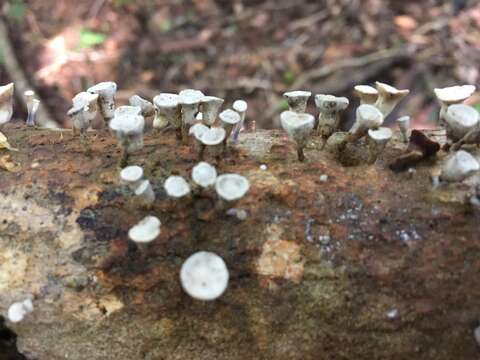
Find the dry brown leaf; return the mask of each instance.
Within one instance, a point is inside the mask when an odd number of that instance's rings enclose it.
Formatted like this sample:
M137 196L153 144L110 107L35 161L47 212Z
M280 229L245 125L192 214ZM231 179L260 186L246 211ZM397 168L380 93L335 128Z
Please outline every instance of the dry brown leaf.
M4 148L11 151L18 151L18 149L12 147L9 143L7 138L4 134L0 132L0 149L2 149Z
M5 155L1 157L0 158L0 169L3 169L10 172L16 172L20 171L21 167L20 164L16 163L11 159L11 155Z

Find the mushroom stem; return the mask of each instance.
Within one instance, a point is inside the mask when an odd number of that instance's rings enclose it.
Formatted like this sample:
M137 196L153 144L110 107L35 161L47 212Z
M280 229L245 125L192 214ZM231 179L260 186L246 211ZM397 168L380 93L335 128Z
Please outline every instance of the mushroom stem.
M125 168L123 167L127 166L128 162L129 153L128 153L126 144L122 144L121 147L121 155L119 159L119 163L118 164L120 168Z
M305 161L304 148L302 147L297 147L297 155L298 159L300 162L304 162Z

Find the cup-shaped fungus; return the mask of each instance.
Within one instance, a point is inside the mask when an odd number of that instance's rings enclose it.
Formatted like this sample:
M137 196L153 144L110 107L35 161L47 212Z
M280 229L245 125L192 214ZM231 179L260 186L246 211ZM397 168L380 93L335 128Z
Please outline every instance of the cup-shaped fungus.
M22 321L26 315L32 312L33 312L33 304L31 299L26 299L26 300L19 302L14 303L9 307L7 316L10 322L16 323Z
M367 104L374 105L378 97L378 91L374 87L367 85L358 85L354 87L354 94L360 98L360 104Z
M291 111L285 111L280 114L281 125L288 135L290 139L294 141L296 144L298 160L300 161L304 161L304 149L306 145L307 141L311 134L314 127L315 119L312 115L305 113L298 113Z
M443 88L435 88L434 93L437 99L441 105L439 116L440 124L442 122L449 106L455 104L461 104L466 100L476 91L476 87L472 85L462 85L460 86L454 86Z
M166 126L166 124L170 124L173 128L177 130L177 138L181 138L181 109L179 105L179 95L171 93L162 93L154 97L153 102L156 109L157 113L156 117L153 123L153 128L162 128Z
M121 183L127 185L131 190L135 190L140 184L143 180L143 174L144 176L143 168L139 166L133 165L132 166L128 166L122 169L120 173L120 177Z
M92 122L95 118L97 114L98 103L98 99L99 95L86 92L81 92L72 99L73 107L69 110L67 114L72 120L73 131L75 134L78 129L80 136L80 141L84 151L88 151L88 147L86 141L86 133Z
M13 115L13 103L14 85L15 84L11 83L4 86L0 86L0 128L6 123L10 121Z
M136 106L140 108L141 110L141 114L144 118L149 128L151 128L156 114L154 105L149 101L137 95L133 95L133 96L129 98L129 104L132 106Z
M197 123L190 127L189 131L189 135L193 136L195 139L195 147L198 153L201 154L203 153L204 146L201 140L201 138L205 132L209 131L210 128L205 125L201 123Z
M476 158L466 151L460 150L447 159L443 165L441 170L440 179L445 181L452 182L460 182L474 173L479 171L480 167L479 163Z
M144 118L140 115L128 115L123 116L117 116L112 119L108 125L117 138L119 145L122 150L122 155L120 161L120 166L124 167L127 162L129 154L134 152L143 148L143 140Z
M221 125L224 128L226 132L226 136L224 140L224 144L226 147L227 140L230 135L235 127L241 122L241 117L236 111L229 109L222 111L219 116Z
M396 122L397 122L399 128L402 136L403 141L406 143L408 143L409 133L408 135L410 124L410 116L404 116L399 118L398 118Z
M194 183L203 188L207 188L214 185L216 181L217 177L217 172L214 166L211 165L206 162L200 162L195 166L193 167L192 172L192 179Z
M200 91L191 89L187 89L183 90L179 93L179 102L181 109L181 132L182 140L184 143L188 142L188 131L190 126L194 124L196 119L196 115L199 110L199 106L201 102L205 95Z
M36 114L40 105L40 101L39 100L35 98L35 92L32 90L28 90L24 92L25 101L27 108L27 116L26 125L29 126L35 126L35 122Z
M339 130L340 126L340 112L344 110L348 107L349 103L348 99L344 97L337 97L330 95L317 94L319 95L315 95L315 102L316 106L319 110L318 122L317 127L317 134L321 136L322 138L327 139L335 132Z
M89 88L86 92L97 94L99 95L98 102L100 106L100 111L106 122L114 117L115 103L115 96L117 89L117 84L114 82L101 82Z
M142 114L141 108L137 106L125 105L116 108L114 112L114 117L129 116L137 116Z
M378 98L376 102L375 101L375 106L380 110L384 117L387 117L401 100L411 92L407 89L403 90L400 90L392 86L380 82L376 82L376 88L378 92Z
M444 115L444 119L446 128L447 138L455 142L460 140L470 131L478 126L479 122L480 115L476 109L470 106L462 104L455 104L448 107L446 112Z
M376 161L378 157L384 150L386 145L393 135L392 130L385 127L381 127L377 129L372 129L368 130L368 149L369 153L368 155L369 163L372 164Z
M221 107L224 102L224 99L212 96L204 96L201 101L201 121L210 126L212 126L215 122L218 114Z
M308 99L310 98L312 92L297 90L299 91L293 91L287 92L283 94L284 98L286 99L289 106L289 110L293 112L304 113L305 113L307 106Z
M212 157L219 158L223 152L224 148L224 142L226 139L226 133L225 128L215 127L209 129L202 134L200 140L203 145L202 150L198 157L203 160L204 152L205 150L208 154L208 155Z
M164 184L164 188L168 196L172 198L177 199L187 196L190 192L190 187L187 181L183 177L179 176L171 176L166 179Z
M215 184L215 188L218 195L221 199L228 202L232 202L236 201L240 199L249 191L250 185L248 179L243 176L236 174L224 174L217 177Z
M365 104L359 106L356 111L356 120L349 132L348 141L352 142L357 140L361 138L366 135L369 129L375 129L379 127L383 124L384 117L381 111L376 107L372 105Z
M242 100L235 100L232 106L233 110L237 112L240 116L240 121L235 127L233 131L233 136L232 134L233 142L236 144L238 141L239 134L242 129L244 125L246 114L247 109L248 111L248 104L246 101Z
M142 180L139 184L134 190L136 196L140 198L144 204L148 206L152 204L155 200L155 194L149 180Z
M138 223L131 228L128 233L129 238L133 241L142 252L142 253L146 254L149 244L153 241L160 235L161 231L161 221L157 217L153 216L147 216Z
M180 279L182 287L187 294L197 300L208 301L214 300L221 296L228 286L229 274L227 267L222 258L212 252L200 251L190 256L182 265L180 273Z

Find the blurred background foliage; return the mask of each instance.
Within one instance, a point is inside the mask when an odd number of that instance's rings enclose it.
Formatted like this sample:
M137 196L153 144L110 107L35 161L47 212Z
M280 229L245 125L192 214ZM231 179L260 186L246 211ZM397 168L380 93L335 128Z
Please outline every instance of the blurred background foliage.
M287 107L280 94L289 89L303 89L318 93L329 93L351 97L352 86L361 83L370 84L379 79L399 87L412 89L412 93L392 117L409 114L419 126L429 126L437 111L431 88L459 83L479 84L480 34L480 2L473 0L236 0L4 0L0 6L0 13L21 68L57 121L65 122L71 98L91 84L112 79L119 84L118 101L123 104L133 92L150 99L160 92L175 92L185 88L198 88L208 94L225 97L227 106L240 97L249 102L249 117L256 120L257 127L278 127L278 113ZM0 84L10 81L9 71L4 66L0 72ZM480 95L472 99L474 105L480 103ZM308 111L316 112L312 100ZM346 116L352 118L354 105ZM3 53L0 48L0 65Z

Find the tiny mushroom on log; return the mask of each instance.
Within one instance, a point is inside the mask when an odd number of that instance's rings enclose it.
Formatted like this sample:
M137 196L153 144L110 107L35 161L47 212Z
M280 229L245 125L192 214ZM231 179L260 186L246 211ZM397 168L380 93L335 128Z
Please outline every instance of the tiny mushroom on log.
M440 103L441 107L439 115L439 121L441 125L442 123L447 109L450 105L463 103L466 100L476 91L476 87L472 85L464 85L458 86L454 86L443 88L435 88L434 93L437 99Z
M207 301L215 300L222 295L228 286L229 274L226 264L221 257L212 252L200 251L190 256L182 265L180 273L180 280L182 287L187 294L193 298L198 300Z
M20 322L24 319L26 315L34 311L32 300L30 299L26 299L23 301L14 303L9 307L7 316L10 322L16 323Z
M101 82L89 88L87 92L99 95L98 102L100 106L100 111L105 121L111 120L114 116L115 104L115 96L117 89L117 84L114 82Z
M380 82L376 82L376 88L378 92L378 97L375 105L382 113L384 117L387 117L401 100L411 92L407 89L403 90L400 90L392 86Z
M142 180L139 184L135 189L134 191L136 196L140 198L143 202L145 205L150 206L155 200L155 194L149 180Z
M133 95L133 96L129 98L129 104L132 106L136 106L140 108L141 110L141 114L144 118L147 126L150 128L153 126L153 121L155 117L155 113L156 114L154 105L149 101L143 98L138 95Z
M225 130L226 132L226 136L224 140L224 146L226 146L228 137L229 137L233 130L241 121L241 117L238 112L235 111L231 109L227 109L227 110L222 111L219 116L220 121L221 125Z
M161 93L153 98L153 102L157 112L156 118L155 118L153 123L153 127L159 129L164 127L169 123L173 128L177 130L177 138L181 138L181 110L179 104L179 95L171 93Z
M474 108L470 106L462 104L455 104L449 106L444 116L444 121L446 129L447 135L447 139L455 142L459 141L465 137L470 131L478 127L480 118L479 112Z
M440 180L451 182L458 182L462 181L474 173L480 170L480 165L476 158L466 151L461 150L456 152L445 161L441 169Z
M13 103L14 85L15 84L11 83L0 87L0 128L5 124L10 121L13 115Z
M201 140L202 137L204 133L210 130L211 129L207 126L201 123L197 123L192 126L191 126L189 130L189 134L195 138L194 146L200 156L203 152L204 146Z
M184 197L190 194L191 189L188 183L183 177L179 176L171 176L166 179L164 184L164 188L168 196L172 198L177 199Z
M40 105L40 101L39 100L35 98L35 92L32 90L28 90L24 92L25 101L27 108L27 116L26 125L29 126L35 126L35 120L38 109Z
M248 179L243 176L236 174L224 174L217 177L215 184L215 188L218 195L221 199L228 202L232 202L236 201L240 199L249 191L250 185Z
M371 165L376 161L378 157L383 151L385 147L388 142L392 138L393 134L391 128L381 127L377 129L372 129L368 130L368 161Z
M214 185L216 181L217 177L217 172L214 166L211 165L206 162L201 162L192 168L192 179L194 183L203 188L207 188Z
M224 99L212 96L204 96L201 100L200 106L201 112L201 121L207 125L211 126L215 123L218 114L221 107L224 102Z
M248 109L248 104L246 101L242 100L235 100L232 106L233 110L237 112L240 116L241 120L240 121L236 126L233 132L232 138L234 143L238 142L239 135L244 125L246 116L246 113Z
M127 164L128 156L129 154L141 149L144 144L143 140L144 118L140 115L119 115L121 116L116 116L110 121L109 126L111 130L117 138L119 145L122 150L122 155L120 159L120 166L123 167Z
M358 85L354 87L354 94L360 98L360 104L368 104L373 105L377 101L378 95L378 91L374 87L367 85Z
M202 100L205 96L201 91L191 89L182 90L179 94L178 102L179 102L181 109L181 136L184 143L188 143L188 131L191 125L195 124L196 118L196 114L198 113L200 104Z
M127 185L131 190L135 190L140 184L143 180L143 174L144 176L143 168L139 166L133 165L132 166L128 166L124 168L120 171L120 177L121 183Z
M317 94L319 95L315 95L315 104L319 111L318 122L316 129L317 135L320 135L323 139L327 139L335 132L339 130L340 126L340 112L344 110L348 107L349 103L348 99L344 97L338 97L331 95Z
M365 136L369 129L375 129L379 127L383 124L384 117L381 111L376 107L372 105L365 104L358 107L356 111L356 120L349 132L349 136L347 137L347 141L352 142L357 140Z
M95 118L97 114L98 102L98 94L94 94L86 92L81 92L72 99L73 107L69 110L67 114L72 120L73 132L75 133L79 129L81 145L85 151L89 151L86 141L86 133L92 122Z
M314 128L315 120L314 116L306 113L298 113L291 111L285 111L280 114L281 125L288 135L290 139L296 143L297 152L297 156L299 161L305 161L304 149L309 138Z
M292 91L284 93L283 95L287 101L289 108L290 111L301 113L305 113L307 106L308 100L311 96L311 92L298 90L299 91Z
M409 134L410 122L410 116L404 116L399 118L398 118L396 122L397 122L399 128L404 142L407 143L408 143Z
M210 156L218 159L224 150L224 142L226 139L226 132L224 128L219 127L215 127L209 129L202 134L200 140L203 145L203 147L199 155L199 159L203 159L205 152Z
M129 238L134 242L142 253L146 254L148 250L149 244L155 240L159 236L161 232L161 221L157 217L153 216L147 216L138 223L131 228L128 233Z

